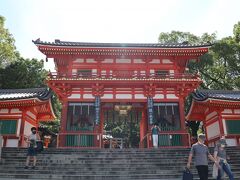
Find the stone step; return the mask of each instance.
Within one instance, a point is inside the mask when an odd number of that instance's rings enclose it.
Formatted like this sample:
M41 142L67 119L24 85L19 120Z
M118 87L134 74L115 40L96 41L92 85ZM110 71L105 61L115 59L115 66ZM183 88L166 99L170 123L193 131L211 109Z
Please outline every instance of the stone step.
M23 179L21 180L32 179L36 180L43 179L49 179L54 180L58 179L69 180L113 180L111 179L118 180L127 180L125 179L134 180L142 180L146 179L151 180L180 180L183 178L179 177L175 177L174 175L168 175L162 176L159 174L150 175L148 174L143 174L128 176L130 175L120 175L122 176L114 175L106 175L102 176L94 175L63 175L65 176L59 175L39 175L37 176L29 174L28 173L19 175L18 176L14 175L4 174L0 173L1 177L0 179L5 180L2 178L12 179L10 180L19 179L17 180ZM199 180L199 179L196 174L194 177L194 180ZM235 176L235 179L238 180L240 176ZM214 180L213 178L209 176L209 180Z
M26 170L23 168L25 163L27 149L23 148L3 148L2 161L0 164L0 178L15 179L19 178L24 179L64 179L68 180L89 179L93 180L95 179L99 180L103 179L106 180L137 179L144 180L142 179L163 180L165 179L170 180L181 180L183 170L186 165L188 156L190 149L112 149L93 149L89 150L71 149L45 149L42 153L38 154L37 169L34 170L30 169ZM228 154L232 159L228 161L230 163L236 179L240 179L240 147L235 147L233 148L227 148ZM198 179L197 173L196 169L192 166L192 172L196 180ZM211 180L212 163L209 164L209 179Z

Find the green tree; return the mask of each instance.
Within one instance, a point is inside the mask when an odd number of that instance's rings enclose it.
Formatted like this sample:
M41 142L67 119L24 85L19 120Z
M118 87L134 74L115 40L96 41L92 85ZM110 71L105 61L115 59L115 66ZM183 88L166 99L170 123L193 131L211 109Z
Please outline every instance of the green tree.
M0 88L4 89L25 88L42 87L46 87L45 80L47 76L47 72L44 68L43 63L43 61L39 61L36 59L29 59L19 58L18 60L5 67L0 69Z
M204 43L210 42L213 43L216 39L216 33L213 33L209 35L208 33L204 33L201 37L199 37L195 35L190 33L190 32L172 31L170 33L166 33L164 32L160 33L158 40L159 43L170 43L168 44L175 43L187 43L191 44Z
M7 65L15 60L19 57L19 53L16 50L15 44L14 46L15 41L13 37L9 32L4 26L5 19L4 17L0 15L0 68L3 67L7 66Z
M172 31L171 33L160 33L159 38L159 43L188 43L190 44L212 42L213 44L208 53L200 57L200 61L198 62L191 61L188 65L190 72L195 73L199 73L203 81L200 88L207 89L226 89L224 90L240 89L240 27L240 21L234 25L233 32L233 37L227 37L220 40L216 40L216 33L209 34L205 33L199 37L192 34L188 32ZM188 123L192 130L192 134L196 135L199 126L199 122L190 122ZM186 101L185 111L187 112L190 106L191 96L189 96Z
M17 51L15 45L14 46L15 41L13 37L8 30L4 28L4 24L5 18L0 15L0 88L5 89L33 88L42 87L47 87L45 80L47 76L48 72L44 69L44 65L43 60L40 61L34 58L32 59L27 59L21 58L19 53ZM54 94L52 99L52 103L55 114L57 118L56 121L41 123L46 126L51 130L56 133L58 132L60 123L60 119L61 105L56 95Z
M43 60L40 61L36 59L29 59L19 58L19 59L13 62L5 67L0 69L0 88L5 89L11 89L28 88L47 87L45 80L47 76L48 73L44 68ZM52 99L52 103L55 114L57 118L55 121L47 122L42 122L41 125L56 133L58 132L60 124L61 109L61 105L56 95L54 94Z
M234 37L235 42L238 43L240 42L240 22L238 22L238 23L234 25L233 31Z

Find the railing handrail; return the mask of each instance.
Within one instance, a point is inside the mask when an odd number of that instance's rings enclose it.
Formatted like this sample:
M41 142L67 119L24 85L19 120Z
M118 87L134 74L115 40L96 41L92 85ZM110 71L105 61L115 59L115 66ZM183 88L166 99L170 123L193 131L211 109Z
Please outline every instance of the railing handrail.
M140 142L139 144L140 148L143 148L145 147L142 147L143 145L144 140L148 137L150 133L146 133L146 134Z
M101 135L101 133L97 133L93 132L95 133L91 132L67 132L65 133L58 133L58 135Z
M190 134L186 132L162 132L162 131L157 134L159 135L170 135L168 136L173 135L187 135L188 139L188 146L186 147L190 147L191 145ZM153 134L148 132L143 138L140 142L140 148L145 148L141 146L143 146L143 144L144 140L150 136L152 135L150 134ZM148 144L148 145L149 148L149 144ZM148 142L147 142L148 143L150 143Z
M88 132L65 132L63 133L59 133L57 136L57 147L60 148L101 148L102 146L102 133ZM70 146L60 146L59 144L59 140L60 136L67 137L69 135L73 135L81 137L79 136L84 135L82 136L87 135L92 135L96 137L97 137L97 141L99 141L99 145L95 146L83 146L85 147L77 146L76 147Z
M147 73L139 72L135 73L135 72L130 71L128 72L123 72L125 73L120 72L104 73L99 73L101 74L95 73L84 72L80 73L66 73L50 72L48 76L53 79L56 78L94 78L92 79L99 78L111 79L114 78L131 78L133 79L140 78L155 79L153 78L159 79L174 78L179 79L183 78L188 79L198 78L198 74L184 73L170 73L166 74L152 73Z

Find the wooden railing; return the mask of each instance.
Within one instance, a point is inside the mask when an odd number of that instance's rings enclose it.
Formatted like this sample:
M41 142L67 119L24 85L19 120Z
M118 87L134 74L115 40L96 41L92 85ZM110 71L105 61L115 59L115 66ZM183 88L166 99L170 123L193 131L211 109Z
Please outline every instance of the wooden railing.
M147 133L140 142L139 145L140 148L149 148L150 146L149 142L149 138L152 138L148 136L151 136L151 133Z
M86 72L80 73L69 73L71 74L65 73L59 73L55 72L49 73L48 77L51 79L65 79L63 78L70 79L80 79L78 78L87 79L95 79L99 78L104 79L125 79L123 78L130 79L195 79L199 77L197 74L183 73L172 73L167 74L151 73L150 74L138 72L137 73L130 71L126 71L128 72L115 72L106 74L106 73L99 74Z
M177 147L180 148L186 148L191 146L190 137L189 133L169 132L161 132L159 133L158 142L158 147L161 148ZM147 133L144 137L140 143L140 148L151 148L152 146L152 135L151 133Z
M68 132L66 133L62 133L58 134L57 147L60 148L101 148L102 146L102 134L98 133L86 133L72 132Z

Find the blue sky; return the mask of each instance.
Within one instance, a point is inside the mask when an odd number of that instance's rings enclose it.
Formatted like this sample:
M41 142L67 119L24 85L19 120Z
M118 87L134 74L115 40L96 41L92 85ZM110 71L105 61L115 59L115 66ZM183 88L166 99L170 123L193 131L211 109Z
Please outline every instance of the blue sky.
M100 42L123 42L156 43L160 32L168 32L175 30L190 32L194 34L199 35L206 32L210 33L217 32L218 38L220 38L232 35L233 25L240 21L240 1L238 0L150 0L0 0L0 14L6 18L6 26L14 36L17 48L23 57L28 58L45 58L36 48L32 41L38 38L45 41L54 41L54 39L59 39L65 41ZM46 69L53 69L53 65L51 61L45 64Z

